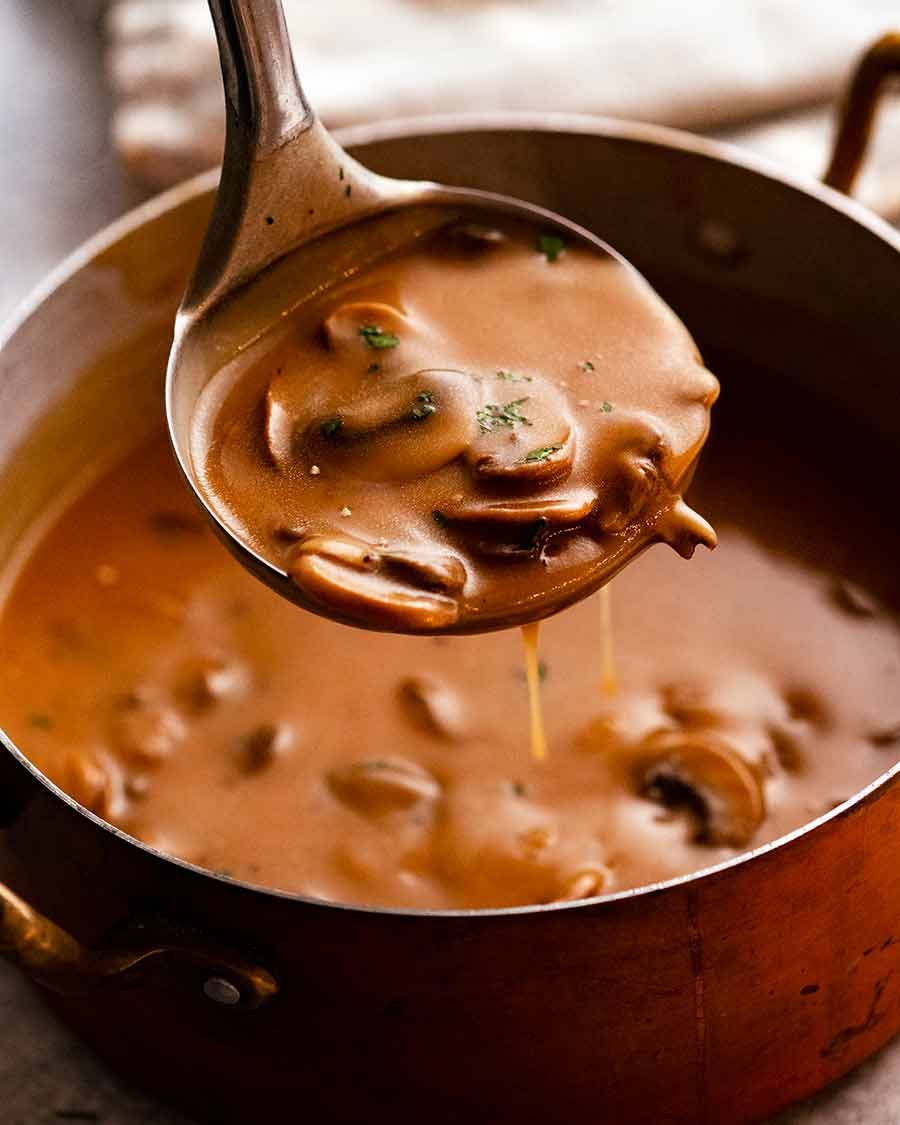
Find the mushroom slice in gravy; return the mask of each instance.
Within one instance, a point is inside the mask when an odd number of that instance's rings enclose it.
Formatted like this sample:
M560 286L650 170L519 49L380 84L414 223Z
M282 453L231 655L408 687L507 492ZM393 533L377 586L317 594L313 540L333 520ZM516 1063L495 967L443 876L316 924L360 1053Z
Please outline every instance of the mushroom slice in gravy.
M641 748L634 769L635 781L642 793L670 807L685 809L695 817L697 840L743 848L748 844L765 816L762 788L753 770L722 736L709 732L661 731L647 739Z

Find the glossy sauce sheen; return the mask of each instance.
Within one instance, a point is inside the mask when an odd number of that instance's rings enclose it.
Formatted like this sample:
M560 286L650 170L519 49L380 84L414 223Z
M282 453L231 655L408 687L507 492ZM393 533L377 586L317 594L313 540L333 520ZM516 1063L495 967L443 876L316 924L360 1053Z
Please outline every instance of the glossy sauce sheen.
M607 580L652 541L666 540L687 557L698 543L715 544L712 528L681 501L706 433L718 387L681 322L636 272L590 244L562 239L509 220L500 228L456 222L341 285L291 316L290 329L213 377L199 401L192 437L193 458L205 495L236 535L289 574L313 609L353 624L400 632L483 631L534 620L572 603Z
M294 608L243 571L204 528L176 472L163 437L114 468L67 510L29 557L1 617L0 717L7 731L47 774L97 813L169 853L254 882L332 900L426 908L494 907L572 898L635 886L704 867L795 828L853 794L900 756L900 633L895 615L897 535L883 520L891 502L892 472L862 440L854 446L852 421L787 397L787 387L752 376L733 380L691 497L720 525L721 547L684 567L669 551L649 551L613 583L619 689L611 699L601 693L600 605L591 599L541 626L541 670L549 753L542 763L528 755L529 723L520 638L514 631L469 638L417 638L364 634ZM819 474L822 448L840 442L845 468L825 492ZM804 418L802 433L781 419Z

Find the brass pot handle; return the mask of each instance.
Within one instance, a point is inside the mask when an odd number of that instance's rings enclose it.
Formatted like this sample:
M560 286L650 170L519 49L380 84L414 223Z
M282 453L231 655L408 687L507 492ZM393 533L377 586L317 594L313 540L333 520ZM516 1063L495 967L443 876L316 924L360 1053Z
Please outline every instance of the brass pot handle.
M845 93L839 113L837 128L830 161L823 178L827 185L848 194L852 189L866 154L876 113L884 87L891 77L900 76L900 32L892 32L884 35L866 50L857 64Z
M158 926L129 927L130 933L140 935L140 939L102 949L89 949L63 929L36 911L0 883L0 954L18 966L39 983L54 991L67 994L87 993L126 981L140 965L156 957L173 958L193 965L201 972L203 993L212 1001L228 1006L245 1009L258 1007L278 991L278 984L272 974L232 950L220 947L189 931L179 929L163 934Z

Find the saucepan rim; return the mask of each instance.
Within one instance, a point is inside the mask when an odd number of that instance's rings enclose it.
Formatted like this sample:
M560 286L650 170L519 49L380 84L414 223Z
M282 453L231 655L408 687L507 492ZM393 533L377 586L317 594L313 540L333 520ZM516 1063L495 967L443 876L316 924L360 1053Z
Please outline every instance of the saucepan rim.
M773 163L730 144L667 127L580 114L500 112L479 112L403 118L346 128L335 134L345 147L423 136L498 131L576 134L636 142L651 147L673 149L731 165L806 196L847 217L900 254L900 233L861 203L821 183L788 173ZM678 877L576 901L481 909L431 909L373 906L336 902L260 885L210 870L153 848L87 810L45 776L0 728L0 745L45 789L102 830L153 857L197 875L243 890L313 907L322 907L360 914L434 918L483 918L552 913L625 902L700 882L774 852L875 799L900 772L900 760L859 791L829 811L782 836L716 864ZM0 329L0 352L58 288L104 251L167 212L216 188L218 169L210 169L136 206L75 249L31 290Z

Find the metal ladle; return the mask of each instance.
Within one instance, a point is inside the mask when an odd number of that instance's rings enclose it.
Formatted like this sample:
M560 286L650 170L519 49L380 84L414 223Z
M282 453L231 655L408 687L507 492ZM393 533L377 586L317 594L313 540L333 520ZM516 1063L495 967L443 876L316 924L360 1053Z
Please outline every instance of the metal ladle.
M191 445L193 419L198 398L213 374L261 336L288 311L304 300L447 219L447 209L476 209L518 216L586 242L604 254L619 258L606 244L576 224L537 206L488 192L392 179L371 172L343 151L314 114L299 86L281 0L209 0L218 42L226 99L226 142L219 190L196 268L178 313L166 380L166 405L170 436L183 473L218 535L245 568L291 601L321 613L283 570L254 551L236 535L209 504L200 484Z

